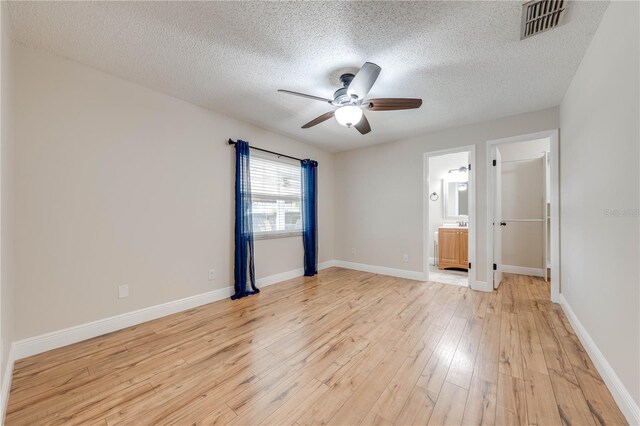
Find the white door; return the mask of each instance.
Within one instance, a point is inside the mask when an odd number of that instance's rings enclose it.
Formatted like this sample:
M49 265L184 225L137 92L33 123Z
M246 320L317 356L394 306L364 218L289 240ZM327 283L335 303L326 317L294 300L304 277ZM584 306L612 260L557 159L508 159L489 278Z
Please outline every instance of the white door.
M501 265L502 261L502 225L501 178L501 155L498 148L494 146L493 151L493 188L494 199L493 214L493 252L494 272L493 274L494 288L498 288L502 279Z
M547 202L550 198L547 191L548 185L547 179L549 167L548 157L549 153L545 152L542 158L543 164L542 171L543 169L543 192L542 209L543 231L543 270L544 280L548 281L548 272L547 263L549 258L548 247L549 249L548 238L549 235L548 230L549 224Z

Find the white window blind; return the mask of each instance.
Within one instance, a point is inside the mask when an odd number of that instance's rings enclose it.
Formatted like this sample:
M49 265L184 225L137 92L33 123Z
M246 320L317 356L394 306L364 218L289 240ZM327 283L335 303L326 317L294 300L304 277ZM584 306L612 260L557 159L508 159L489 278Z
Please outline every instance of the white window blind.
M250 162L250 171L252 203L252 213L254 236L258 238L265 238L281 236L300 235L302 230L301 217L301 167L298 165L252 156Z

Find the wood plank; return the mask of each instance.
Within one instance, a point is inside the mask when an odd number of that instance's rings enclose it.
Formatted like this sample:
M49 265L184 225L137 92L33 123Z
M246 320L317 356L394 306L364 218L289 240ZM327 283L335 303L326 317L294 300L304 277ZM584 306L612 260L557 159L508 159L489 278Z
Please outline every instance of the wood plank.
M497 396L497 385L474 376L469 390L464 413L462 424L467 425L495 425Z
M119 411L109 415L106 417L108 425L119 424L153 425L162 422L176 422L207 415L218 408L228 398L237 394L254 385L258 380L252 373L241 366L236 366L223 371L215 370L208 374L203 370L196 369L192 367L184 371L180 379L175 381L171 379L168 384L161 383L155 387L156 393L150 396L144 401L135 405L124 404Z
M472 318L467 320L467 324L460 340L446 376L447 381L463 388L469 389L473 373L484 324L482 320Z
M207 425L205 426L225 425L234 419L237 415L228 406L224 405L220 405L209 414L205 417L203 419L194 421L194 425L202 426Z
M528 419L530 425L560 425L562 421L555 398L552 386L548 375L531 370L525 369L525 389Z
M495 384L497 384L499 368L501 321L501 314L499 313L487 313L484 323L481 339L474 367L473 376ZM489 312L491 306L487 306L487 312Z
M569 322L563 312L556 310L549 312L549 318L553 326L555 332L559 339L560 343L572 366L578 367L597 375L597 370L578 338L573 331Z
M410 394L396 420L396 424L426 424L430 418L446 378L450 364L463 331L466 326L465 318L452 317L448 326Z
M457 317L453 317L450 323L424 369L416 385L416 386L424 388L432 401L436 401L447 375L449 367L461 336L466 324L464 319Z
M401 366L409 356L408 351L404 348L400 347L390 351L382 362L376 367L362 384L344 404L340 410L331 418L328 424L334 424L338 425L347 424L360 424Z
M572 382L576 381L570 362L556 334L553 330L549 322L547 313L534 310L532 314L541 344L546 365L549 370L554 370L568 378Z
M519 335L520 339L523 363L523 368L531 371L535 371L544 374L548 374L541 342L536 329L533 315L530 310L518 313Z
M497 392L496 415L496 425L507 426L515 426L519 425L524 426L529 424L527 414L527 410L524 380L503 374L499 374Z
M384 344L378 344L378 343L370 346L362 356L352 365L345 366L346 371L340 373L335 375L330 382L324 382L331 388L327 392L318 399L317 403L307 409L296 421L301 426L306 425L327 424L334 415L362 384L376 367L379 365L388 353L388 347Z
M523 362L520 339L519 328L518 315L514 313L503 312L501 322L500 352L499 363L499 372L517 378L523 379Z
M587 402L589 409L593 416L596 423L600 425L624 425L628 424L626 420L616 404L609 390L604 383L600 376L580 367L574 367L574 371L576 375L578 382Z
M458 425L462 422L468 391L465 389L450 383L445 382L440 393L429 421L428 425Z
M385 418L372 411L370 411L366 418L365 418L361 424L369 426L391 426L395 424Z
M427 424L431 416L440 392L434 398L432 393L431 393L421 386L414 386L414 387L402 410L396 419L395 423L399 425L423 425Z
M244 406L241 415L237 409L233 410L239 415L228 424L232 425L257 425L264 421L279 408L283 406L294 394L306 388L310 382L318 382L314 379L309 380L303 375L292 375L285 380L281 382L265 393L263 397L251 402L251 406Z
M320 381L314 379L309 382L262 422L263 425L291 425L295 424L295 420L309 407L313 406L322 395L330 388Z
M372 421L377 418L384 418L392 422L396 419L410 395L412 389L419 378L425 366L433 352L430 341L434 335L441 335L443 331L435 325L420 343L414 348L380 396L371 410L371 415L376 415L368 420Z
M549 370L549 375L556 399L560 416L564 424L569 425L595 425L593 417L589 409L587 402L573 373L569 374L565 374L553 370Z

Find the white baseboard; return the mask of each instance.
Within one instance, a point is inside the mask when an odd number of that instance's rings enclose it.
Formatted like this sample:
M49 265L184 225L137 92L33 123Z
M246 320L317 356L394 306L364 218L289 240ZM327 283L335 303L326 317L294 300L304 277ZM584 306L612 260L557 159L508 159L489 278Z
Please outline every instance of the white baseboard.
M462 287L469 288L469 286L468 284L456 283L451 283L440 281L434 281L440 284L449 285L459 286Z
M232 287L227 287L217 290L149 307L71 327L14 342L16 360L68 345L152 320L230 297L232 293Z
M339 260L334 260L334 266L371 273L415 280L420 281L424 281L425 277L423 272L405 270L393 268L371 265L350 262Z
M145 308L48 333L18 341L13 343L13 354L15 360L34 355L122 329L155 319L190 309L230 297L233 293L232 286ZM303 268L257 279L255 284L260 288L303 275ZM333 266L333 261L329 261L318 264L319 270Z
M357 263L339 260L335 260L333 266L349 269L373 273L384 275L421 281L426 281L425 274L422 272L405 270ZM489 292L493 291L490 285L482 281L476 281L472 288L475 290ZM451 283L451 285L458 285L460 284L455 284Z
M15 347L12 343L11 345L5 369L3 373L1 386L0 393L0 425L4 425L4 421L12 380L12 376L15 359L14 355L15 353Z
M559 297L561 305L580 341L585 348L616 402L630 425L640 425L640 408L597 346L587 331L581 323L562 294Z
M518 274L523 275L533 276L544 277L544 269L540 268L534 268L517 266L505 265L500 265L500 271L506 273Z
M256 279L256 285L259 289L276 283L284 281L304 275L304 268L298 268L298 269L277 274L266 277Z
M335 262L337 261L333 260L328 260L330 261L320 262L319 262L318 266L318 270L323 270L332 267L336 266Z
M474 290L488 292L492 292L493 290L491 283L483 282L485 281L480 281L476 280L475 283L471 288Z
M266 277L256 279L256 285L260 288L264 287L294 278L299 277L304 275L304 268L299 268L297 269L278 274L273 275ZM322 270L334 266L334 260L329 260L331 261L321 262L318 265L318 270Z

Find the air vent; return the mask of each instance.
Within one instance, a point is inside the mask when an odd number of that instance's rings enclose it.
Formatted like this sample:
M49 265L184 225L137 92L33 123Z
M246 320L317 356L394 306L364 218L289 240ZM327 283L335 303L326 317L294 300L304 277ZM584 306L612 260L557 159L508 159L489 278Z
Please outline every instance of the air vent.
M522 9L521 32L521 40L530 37L558 26L562 21L565 9L565 0L534 0L523 4Z

